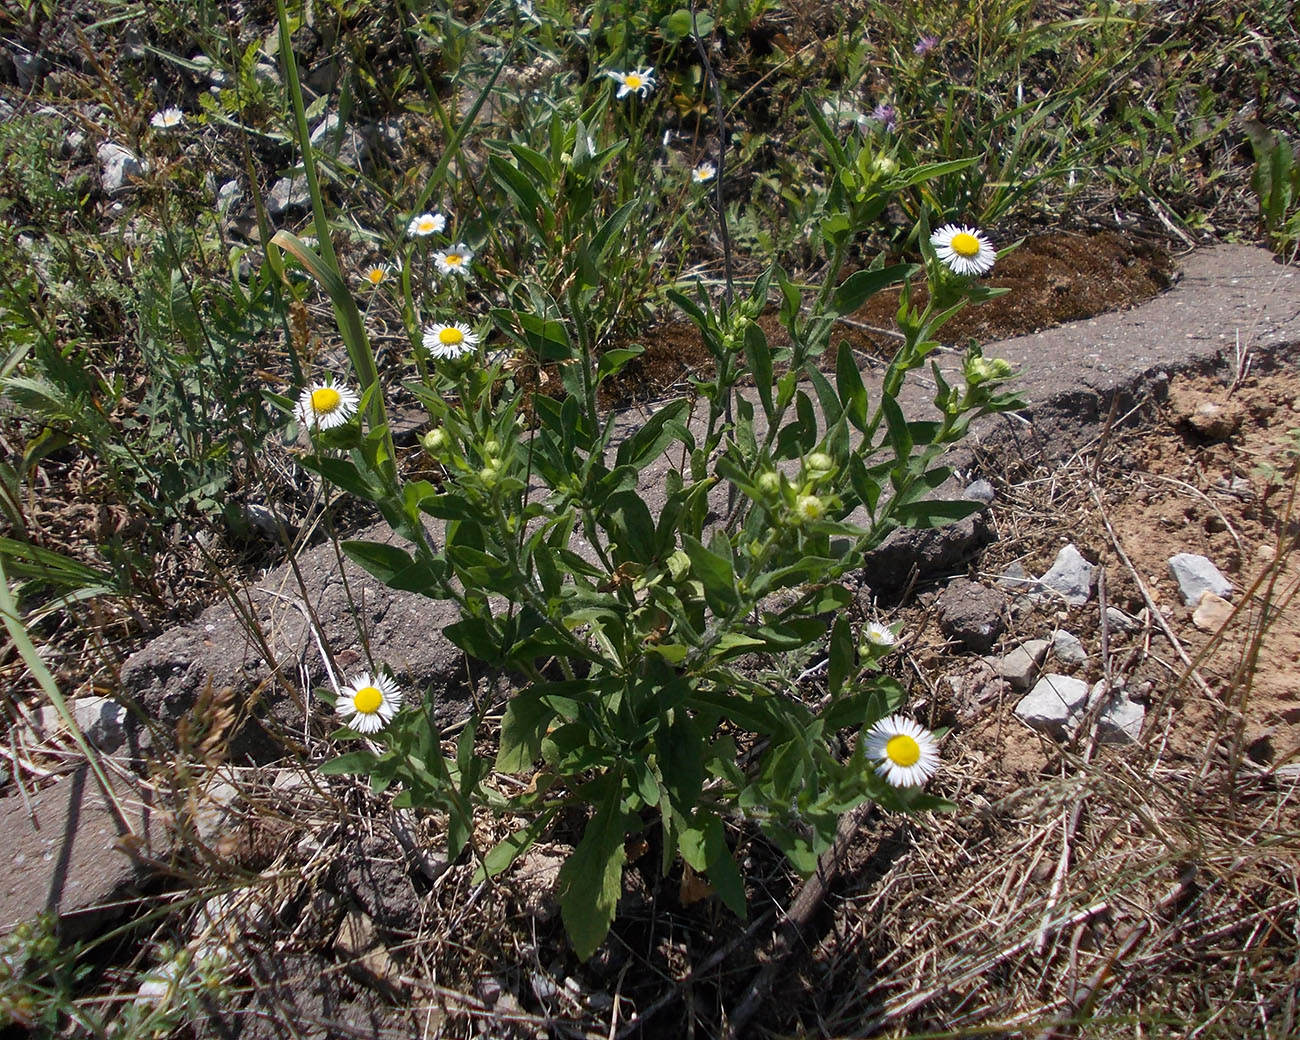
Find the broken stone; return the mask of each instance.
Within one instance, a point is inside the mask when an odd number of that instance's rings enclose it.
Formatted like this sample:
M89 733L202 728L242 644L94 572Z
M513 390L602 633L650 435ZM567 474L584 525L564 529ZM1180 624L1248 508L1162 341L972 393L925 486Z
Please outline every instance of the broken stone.
M928 576L948 572L992 542L995 536L984 512L979 512L952 524L937 528L899 528L893 531L881 545L867 554L863 562L863 571L872 590L892 590L904 587L915 573L922 580Z
M1015 706L1014 713L1032 728L1058 739L1064 738L1075 715L1082 711L1087 702L1089 694L1089 684L1083 680L1055 673L1048 673L1038 680L1032 690Z
M550 921L559 910L555 892L560 870L572 849L569 845L544 848L534 847L528 850L514 866L513 876L519 883L525 910L542 922Z
M120 145L110 141L98 146L97 157L101 167L101 184L106 194L113 198L133 188L132 182L142 177L143 171L140 162L132 152Z
M1225 439L1231 436L1240 426L1243 418L1239 409L1228 409L1217 403L1207 400L1199 403L1188 417L1188 423L1197 431L1207 437L1214 439Z
M1224 598L1231 596L1232 586L1209 559L1198 554L1180 553L1168 559L1169 574L1176 581L1185 606L1195 606L1200 602L1202 594L1207 591Z
M1143 623L1138 619L1114 607L1106 607L1106 618L1108 623L1112 628L1129 633L1140 631Z
M5 837L5 850L0 856L4 880L0 885L0 935L46 908L58 914L61 936L75 940L132 910L148 872L145 863L167 860L172 845L160 823L156 805L149 804L147 789L138 792L119 780L113 780L115 793L133 833L127 834L86 766L29 797L18 793L0 800L0 831Z
M1206 632L1217 632L1229 621L1234 609L1231 603L1212 592L1206 591L1201 594L1199 602L1192 616L1192 622L1199 629Z
M1005 630L1006 597L1001 593L964 578L953 579L938 599L938 617L940 629L946 637L956 640L975 653L988 652Z
M980 502L986 505L991 504L996 496L995 489L988 481L981 479L972 482L963 490L963 498Z
M1092 709L1101 699L1106 698L1097 717L1096 728L1098 742L1110 744L1137 743L1145 717L1145 708L1131 698L1122 687L1116 689L1107 696L1107 682L1100 679L1092 688L1088 697L1088 707Z
M1072 542L1060 550L1052 566L1040 579L1041 584L1058 593L1073 607L1087 603L1091 595L1094 566L1085 559Z
M1052 642L1053 653L1057 660L1067 664L1081 664L1087 660L1087 653L1079 639L1069 631L1059 630L1053 633Z
M72 699L68 704L78 727L89 743L108 754L118 750L126 740L125 723L127 712L123 706L109 698L97 696ZM37 712L32 727L38 739L53 736L63 728L63 719L53 705L45 705Z
M1045 658L1049 645L1046 640L1028 640L1000 658L984 658L994 671L1014 689L1021 691L1028 689L1032 684L1039 668Z
M344 969L359 981L374 988L389 992L400 988L400 972L384 943L378 937L374 922L364 911L353 909L344 918L334 944L335 952L345 960Z
M267 208L269 213L278 216L292 209L305 209L311 204L311 197L304 174L293 177L281 177L276 181L267 197Z

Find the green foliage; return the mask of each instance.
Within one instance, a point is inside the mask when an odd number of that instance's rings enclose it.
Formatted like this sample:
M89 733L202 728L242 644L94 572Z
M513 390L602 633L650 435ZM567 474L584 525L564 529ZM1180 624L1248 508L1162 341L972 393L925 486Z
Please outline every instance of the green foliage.
M600 303L610 283L629 276L619 247L645 203L619 203L596 189L598 172L615 183L629 143L589 147L590 110L568 121L553 115L544 152L514 142L498 146L487 167L502 201L491 222L526 229L533 243L558 243L531 277L509 274L496 289L508 303L492 313L495 326L535 363L558 366L562 397L531 395L477 355L433 362L409 389L426 405L434 429L424 443L441 467L441 481L406 483L369 450L383 430L334 448L320 437L312 469L374 503L409 545L345 542L347 556L390 586L456 601L462 617L444 633L472 658L525 676L502 717L496 769L536 773L525 794L507 795L486 784L486 764L473 753L477 718L449 751L423 712L406 712L376 737L383 750L349 753L326 770L367 773L378 790L397 784L402 803L446 811L451 855L467 843L476 805L524 818L523 827L484 857L484 872L501 870L541 833L539 824L567 808L585 806L591 817L559 880L564 923L580 957L593 953L614 920L626 839L651 824L661 829L665 869L680 856L710 879L735 912L745 913L744 884L726 846L726 822L740 812L754 820L800 871L812 870L844 811L869 798L900 809L939 804L891 790L857 751L845 762L833 750L839 731L860 731L899 706L903 694L841 625L834 631L832 700L820 711L784 695L739 662L757 653L777 658L817 645L826 635L825 613L843 609L851 597L839 581L898 525L935 526L964 515L972 506L927 498L950 474L937 460L979 414L1016 407L1016 397L996 392L1011 370L970 353L964 387L950 387L939 373L935 421L905 420L895 400L906 374L924 365L941 326L971 299L988 295L928 255L925 266L876 264L805 293L775 264L735 304L720 304L702 290L667 294L695 325L714 360L715 375L696 384L704 415L680 398L620 441L614 419L598 407L596 389L637 352L599 352L610 319ZM886 165L870 142L840 139L809 105L834 173L815 239L836 272L857 236L900 191L968 164ZM923 270L931 286L930 304L899 313L906 341L889 366L882 395L871 403L847 344L840 347L834 386L815 364L831 342L835 320ZM773 347L757 319L775 290L789 347ZM666 503L653 516L637 489L665 466ZM730 503L726 522L710 520L710 497ZM440 539L425 534L425 516L445 522ZM753 380L759 402L736 394L737 384Z
M1271 248L1280 253L1289 252L1300 240L1300 153L1285 133L1271 134L1258 129L1250 136L1256 163L1251 185L1258 196L1261 226L1267 236Z

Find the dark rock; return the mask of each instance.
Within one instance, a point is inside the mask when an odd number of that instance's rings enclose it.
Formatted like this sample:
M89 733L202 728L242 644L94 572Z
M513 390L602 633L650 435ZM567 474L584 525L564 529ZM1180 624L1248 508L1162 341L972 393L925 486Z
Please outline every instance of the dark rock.
M980 654L990 650L1005 630L1006 597L1000 592L963 578L959 578L952 581L940 596L938 602L938 617L940 628L944 635L961 643L970 650Z
M920 580L954 570L995 540L995 535L984 513L980 512L943 527L930 529L900 528L892 532L880 546L868 553L864 561L863 577L873 591L894 591L904 588L915 573Z

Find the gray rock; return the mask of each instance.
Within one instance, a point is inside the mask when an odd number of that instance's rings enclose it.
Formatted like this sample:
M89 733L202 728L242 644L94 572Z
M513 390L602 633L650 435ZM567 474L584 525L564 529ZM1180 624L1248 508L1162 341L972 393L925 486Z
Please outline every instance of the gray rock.
M1113 744L1136 743L1140 736L1145 717L1145 709L1143 705L1133 700L1121 686L1108 694L1106 680L1099 680L1092 688L1088 697L1088 709L1092 708L1104 698L1096 723L1097 739L1103 743Z
M1014 707L1015 714L1031 727L1059 739L1064 738L1073 720L1085 707L1089 694L1089 685L1084 680L1049 672L1038 680L1032 690Z
M198 54L190 59L191 63L197 67L198 74L202 76L210 86L220 89L229 86L231 82L231 78L224 69L217 65L215 61L205 54Z
M97 157L101 166L101 183L104 190L110 197L119 195L133 188L132 182L143 176L142 166L136 156L124 147L110 141L100 145L97 151Z
M1226 599L1231 597L1232 585L1206 557L1197 554L1181 553L1170 558L1168 564L1170 575L1178 585L1185 606L1196 606L1200 601L1203 593L1209 592Z
M1039 668L1045 657L1050 644L1045 640L1030 640L1022 644L1000 658L989 658L985 659L999 676L1005 680L1013 689L1020 691L1027 690L1032 684Z
M998 584L1013 591L1023 593L1032 593L1042 591L1042 587L1038 580L1030 576L1019 561L1013 561L997 579Z
M310 140L312 145L326 155L334 157L343 165L364 172L370 167L369 156L368 136L362 129L352 125L342 125L338 113L329 113L311 133Z
M230 736L232 759L266 761L282 756L285 744L302 740L304 706L299 678L300 661L313 686L327 682L316 643L295 600L303 595L288 565L271 572L248 596L252 623L262 630L259 638L228 604L210 607L193 622L164 633L126 661L121 674L125 694L136 699L155 726L144 733L133 715L126 726L133 751L171 742L169 734L209 690L226 690L236 709L253 708L251 721ZM346 589L333 546L326 544L300 554L297 563L314 616L318 619L324 644L332 650L344 681L367 667L352 604L365 604L364 618L374 659L391 667L406 696L415 701L431 696L435 720L442 727L452 726L469 715L463 654L442 634L445 627L461 619L455 604L388 588L345 559ZM309 694L305 707L322 732L334 727L334 719ZM398 540L384 523L358 533L358 540L394 542Z
M231 180L222 184L218 189L216 195L216 202L219 212L225 215L244 198L243 189L237 180Z
M149 790L136 791L115 778L112 782L135 837L129 839L88 768L83 767L29 797L19 792L0 800L0 834L4 835L4 851L0 853L0 935L46 908L59 916L61 935L67 940L81 937L130 911L149 872L144 863L168 859L172 836L160 825L158 807L152 804Z
M992 504L996 496L995 489L988 481L982 479L971 482L963 491L963 497L967 499L980 502L986 505Z
M1140 620L1114 607L1107 606L1106 611L1106 618L1109 625L1114 629L1130 633L1140 631L1143 626Z
M1067 664L1083 664L1087 659L1087 653L1078 637L1067 631L1059 630L1053 633L1052 642L1053 655L1060 661Z
M73 129L66 134L60 148L60 156L65 159L80 158L85 153L88 139L87 134L78 129Z
M1060 550L1052 566L1040 579L1042 585L1060 594L1070 605L1077 606L1088 602L1091 595L1094 566L1083 557L1072 543Z
M277 180L268 194L266 203L268 212L276 216L281 215L291 210L306 209L312 202L305 175L296 173L294 177L282 177Z
M75 722L88 741L98 749L107 753L116 752L126 741L125 723L127 712L123 706L110 698L99 696L90 696L75 699L69 702ZM45 705L36 714L33 727L39 737L53 736L63 727L63 720L53 705Z
M938 617L940 629L948 638L957 640L970 650L979 653L988 652L1005 630L1006 597L1001 593L964 578L953 579L938 599Z
M25 92L35 87L46 70L48 65L45 59L40 53L30 52L17 52L12 55L18 87Z

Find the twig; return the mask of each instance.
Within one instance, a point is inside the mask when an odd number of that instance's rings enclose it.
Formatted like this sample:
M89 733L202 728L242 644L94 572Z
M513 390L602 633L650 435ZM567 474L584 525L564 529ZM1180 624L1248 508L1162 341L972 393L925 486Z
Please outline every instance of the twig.
M769 959L755 976L726 1023L723 1035L728 1040L744 1035L749 1022L760 1009L772 989L776 976L793 950L800 935L822 903L844 860L854 836L875 807L875 803L867 802L841 817L832 846L820 857L817 869L802 885L774 936Z

